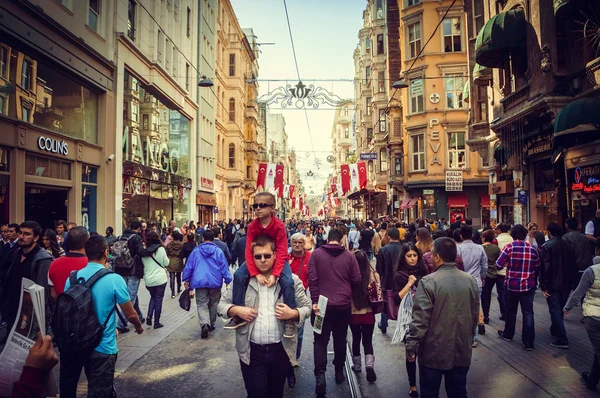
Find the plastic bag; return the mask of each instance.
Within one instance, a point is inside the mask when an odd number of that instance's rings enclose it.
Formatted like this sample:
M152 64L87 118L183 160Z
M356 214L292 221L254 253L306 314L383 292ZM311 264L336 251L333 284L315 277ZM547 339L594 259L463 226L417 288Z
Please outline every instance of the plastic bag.
M407 334L409 330L410 324L412 321L412 310L414 301L412 291L409 292L402 300L399 307L398 314L398 318L396 324L396 328L393 336L391 341L392 345L399 345L403 343Z
M189 289L185 289L181 294L179 298L179 304L181 308L187 311L189 311L191 306L191 302L190 291Z

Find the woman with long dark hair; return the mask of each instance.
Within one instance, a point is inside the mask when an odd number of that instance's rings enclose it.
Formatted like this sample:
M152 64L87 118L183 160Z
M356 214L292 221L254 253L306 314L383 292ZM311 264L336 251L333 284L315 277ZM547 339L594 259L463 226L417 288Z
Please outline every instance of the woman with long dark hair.
M40 242L40 247L45 250L49 253L56 259L60 257L65 255L63 248L59 244L57 235L55 231L51 229L46 229L41 237Z
M372 341L373 333L375 325L375 315L372 310L368 290L370 284L375 281L379 284L380 278L371 265L367 255L364 251L360 250L354 254L358 262L362 278L360 285L352 285L352 313L350 323L350 327L352 334L352 358L353 364L352 369L356 372L361 372L361 356L360 352L361 338L365 356L365 366L367 374L367 381L371 383L376 381L376 375L374 369L374 353Z
M414 243L409 242L403 245L394 276L393 293L394 291L394 300L398 306L407 294L414 295L420 279L429 273L428 268L423 259L421 252ZM418 397L418 393L416 385L416 358L412 362L406 358L406 367L408 375L410 387L409 394L410 397Z
M144 283L150 294L150 299L146 321L147 325L151 326L154 325L154 329L162 328L164 326L160 322L160 318L162 310L162 305L167 283L167 271L166 269L169 264L169 259L158 233L152 231L147 233L146 240L147 250L152 253L148 256L142 257L142 261L144 268Z
M327 242L325 231L323 227L324 226L319 226L317 230L317 232L315 236L316 240L316 243L315 247L316 249L326 244Z

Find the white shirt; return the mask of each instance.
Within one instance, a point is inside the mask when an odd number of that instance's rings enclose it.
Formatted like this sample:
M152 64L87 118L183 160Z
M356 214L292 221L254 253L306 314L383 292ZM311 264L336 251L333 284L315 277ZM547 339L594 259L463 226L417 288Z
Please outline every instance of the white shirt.
M327 225L324 227L325 235L325 239L329 238L328 237L328 235L331 229L331 226Z
M279 320L276 319L275 309L277 298L275 293L277 284L269 288L265 285L258 284L258 315L254 322L254 326L250 336L250 341L256 344L263 345L277 343L281 341L281 332L279 326Z
M585 229L585 234L593 236L595 232L594 225L595 224L591 221L590 221L586 224Z

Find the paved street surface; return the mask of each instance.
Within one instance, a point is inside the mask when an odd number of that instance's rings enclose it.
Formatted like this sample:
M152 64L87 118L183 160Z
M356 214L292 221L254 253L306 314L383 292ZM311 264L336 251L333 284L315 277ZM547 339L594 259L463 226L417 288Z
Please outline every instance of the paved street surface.
M223 398L246 396L234 342L234 332L223 330L221 321L217 320L217 329L205 340L201 339L194 304L189 314L179 308L177 299L171 299L168 294L163 309L163 329L156 330L145 325L145 333L140 336L132 332L118 336L119 354L115 384L120 397L138 396L140 392L149 397L166 396L206 397L211 396ZM570 343L570 350L556 349L550 346L549 317L546 303L540 292L536 296L534 307L536 331L535 351L526 353L520 340L520 315L518 316L517 333L511 343L499 339L495 330L502 329L495 296L492 304L491 324L486 326L487 333L479 338L480 344L473 352L473 360L468 379L469 395L475 397L591 397L600 395L585 389L579 378L581 371L589 369L593 355L584 326L580 323L581 313L579 307L573 310L566 322ZM376 328L374 341L378 381L372 385L366 382L364 369L357 377L363 398L406 396L409 388L404 361L404 350L390 344L396 322L391 322L386 336ZM304 336L304 345L300 365L296 370L298 382L293 391L286 387L286 397L314 397L312 329L307 321ZM328 397L350 397L349 385L336 385L333 379L332 354L327 372ZM140 287L141 310L145 313L149 297L147 289ZM78 395L85 396L86 382L83 372ZM54 372L58 380L58 366Z

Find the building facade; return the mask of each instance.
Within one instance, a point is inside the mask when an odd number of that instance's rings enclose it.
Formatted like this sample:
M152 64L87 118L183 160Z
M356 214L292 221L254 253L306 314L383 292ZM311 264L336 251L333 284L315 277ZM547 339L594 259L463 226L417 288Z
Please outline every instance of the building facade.
M197 220L202 225L213 221L217 204L215 192L215 171L217 154L215 144L216 136L215 132L216 116L216 110L219 104L212 88L200 87L196 86L196 101L198 105L196 120L196 128L198 135L196 142L196 153L197 187L196 196ZM214 80L215 72L217 48L216 44L217 30L216 24L217 0L206 0L201 2L200 11L196 16L198 29L197 48L197 60L196 65L198 70L191 71L200 78L204 76Z
M349 163L355 158L356 144L354 127L353 125L355 113L353 109L354 105L353 101L348 100L339 104L335 111L331 135L332 143L332 162L333 172L328 181L327 192L331 192L331 187L335 184L337 189L337 184L341 184L341 165ZM328 216L346 218L352 214L352 205L346 197L342 196L342 192L335 192L339 200L339 204L336 208L328 207L332 210Z
M593 38L600 23L600 3L576 0L548 2L531 0L527 1L507 1L492 5L483 1L474 1L466 5L467 16L471 19L476 37L470 57L473 83L481 85L470 90L473 103L478 102L489 109L489 118L478 122L489 124L489 128L499 139L494 148L494 179L489 188L497 203L499 220L512 224L536 221L542 229L551 221L561 222L569 215L577 217L582 225L591 219L599 205L600 189L595 182L600 180L600 135L598 131L600 108L600 63L598 42ZM471 140L485 141L487 126L472 130Z
M216 115L216 143L217 163L215 179L218 211L217 218L221 220L246 218L250 216L250 199L254 192L257 170L258 145L257 141L258 109L256 100L258 69L257 57L258 53L255 38L251 30L244 31L240 26L230 2L226 0L220 0L218 5L217 28L216 96L218 104Z
M358 33L359 43L354 52L355 76L356 141L358 160L364 160L367 165L368 181L366 190L348 195L355 209L360 209L362 215L378 218L388 213L387 199L389 159L387 146L388 134L387 110L388 98L388 84L389 79L387 58L388 48L388 28L386 23L387 1L383 0L369 0L363 14L363 27Z
M85 2L66 1L50 2L33 0L0 3L0 84L0 199L0 223L36 220L45 228L53 228L58 219L73 221L90 229L104 231L108 221L115 222L119 208L110 200L100 200L100 196L115 197L118 188L114 183L119 161L115 158L119 147L114 137L115 101L115 81L116 71L112 59L116 42L112 32L114 9L114 3L108 2L92 7Z
M468 131L469 106L465 99L465 87L468 82L467 38L463 5L460 0L450 9L434 35L425 48L425 44L453 1L402 0L398 3L400 20L399 41L402 64L401 75L408 84L408 88L402 90L402 119L404 162L404 198L399 198L399 215L408 221L421 217L452 220L458 215L472 218L474 226L489 223L488 165L477 153L470 150L467 143Z

